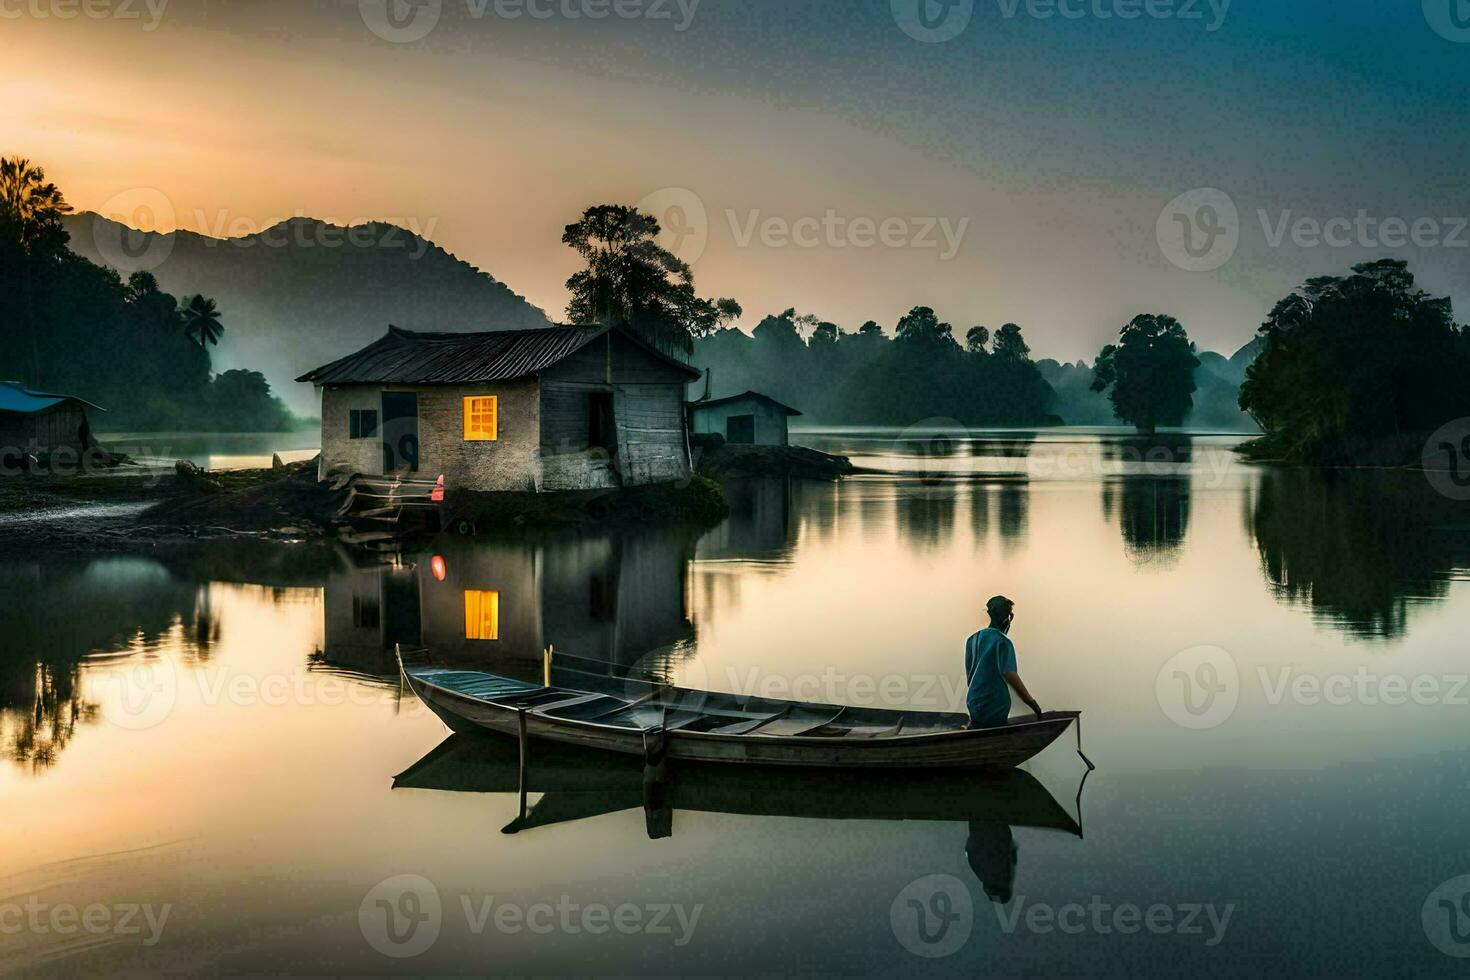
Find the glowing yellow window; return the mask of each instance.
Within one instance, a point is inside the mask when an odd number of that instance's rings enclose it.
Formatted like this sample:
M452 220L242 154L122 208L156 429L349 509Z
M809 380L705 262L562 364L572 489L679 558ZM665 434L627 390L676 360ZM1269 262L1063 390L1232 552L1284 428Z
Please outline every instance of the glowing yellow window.
M475 396L463 398L464 441L496 441L498 437L498 396Z
M499 598L498 591L468 591L464 591L465 614L465 638L469 640L498 640L499 636L498 624Z

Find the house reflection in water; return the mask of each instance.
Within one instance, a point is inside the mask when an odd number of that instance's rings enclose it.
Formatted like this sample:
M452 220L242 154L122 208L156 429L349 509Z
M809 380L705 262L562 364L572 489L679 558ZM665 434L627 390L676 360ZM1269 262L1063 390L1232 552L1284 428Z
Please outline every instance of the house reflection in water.
M792 517L794 488L792 480L782 477L729 479L724 485L729 511L728 519L701 537L698 544L698 559L703 560L775 560L787 557L795 539ZM830 493L830 484L810 484ZM799 484L802 489L809 485Z
M558 670L571 666L618 675L641 663L674 661L693 644L694 632L688 616L686 582L694 544L687 534L663 531L631 534L549 537L512 543L442 540L435 551L406 557L393 565L346 569L328 579L325 600L327 666L366 673L390 674L396 670L393 646L426 647L435 662L492 670L528 679L541 677L544 649L556 646Z

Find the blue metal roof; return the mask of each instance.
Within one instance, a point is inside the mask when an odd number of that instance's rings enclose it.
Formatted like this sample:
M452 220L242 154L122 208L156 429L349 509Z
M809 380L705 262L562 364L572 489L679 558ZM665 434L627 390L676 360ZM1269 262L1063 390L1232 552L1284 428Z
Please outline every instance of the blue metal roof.
M68 395L36 391L17 382L7 381L0 381L0 411L30 414L51 408L68 401L74 401L102 411L98 406L79 398Z

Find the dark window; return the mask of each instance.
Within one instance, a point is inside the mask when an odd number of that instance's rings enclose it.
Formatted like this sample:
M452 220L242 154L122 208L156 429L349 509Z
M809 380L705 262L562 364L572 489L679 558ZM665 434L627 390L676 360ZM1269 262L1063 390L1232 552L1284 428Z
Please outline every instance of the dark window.
M589 449L602 449L612 454L616 448L616 427L614 415L614 400L612 392L594 392L589 395Z
M726 442L733 444L755 444L755 416L751 415L729 416L726 423Z
M378 430L378 414L376 410L350 410L350 416L349 427L351 439L360 439L376 437Z

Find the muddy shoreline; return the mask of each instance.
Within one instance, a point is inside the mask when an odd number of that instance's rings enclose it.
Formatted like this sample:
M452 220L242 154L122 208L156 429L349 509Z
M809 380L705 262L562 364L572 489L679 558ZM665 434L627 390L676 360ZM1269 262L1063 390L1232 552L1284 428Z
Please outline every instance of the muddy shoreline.
M452 492L434 525L404 528L404 535L364 535L341 512L349 491L318 481L315 461L282 465L271 469L205 472L183 463L171 470L127 465L75 476L20 475L0 480L0 555L19 557L98 554L159 554L244 541L298 546L312 544L383 546L443 531L474 534L512 533L528 528L616 529L641 526L714 526L728 514L721 480L769 476L832 480L857 471L848 460L796 447L729 447L702 455L698 475L687 485L546 494L500 494Z

